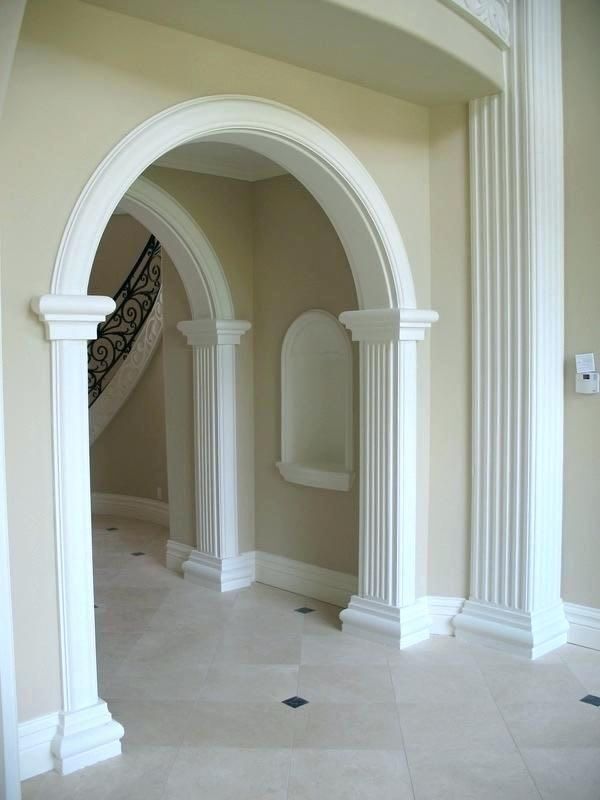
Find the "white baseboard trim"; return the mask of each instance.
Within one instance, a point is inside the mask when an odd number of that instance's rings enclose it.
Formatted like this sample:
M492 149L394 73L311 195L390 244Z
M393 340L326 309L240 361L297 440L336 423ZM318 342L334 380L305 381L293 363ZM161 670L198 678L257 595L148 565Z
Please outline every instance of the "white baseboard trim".
M600 609L566 602L564 604L566 617L569 623L568 642L577 645L593 649L600 650Z
M19 723L18 729L20 776L22 781L54 769L54 760L51 748L52 742L58 732L59 718L58 711L31 720Z
M409 606L395 607L376 601L353 595L348 606L341 611L342 631L365 639L397 648L403 649L429 638L431 622L428 612L428 597L422 597Z
M232 591L248 587L254 582L255 575L254 562L254 553L250 552L240 554L234 557L219 558L205 554L193 549L182 566L185 580L222 592Z
M466 599L460 597L438 596L427 596L429 615L431 619L431 634L438 635L454 636L455 632L453 622L454 617L461 612Z
M255 555L255 581L265 584L341 607L346 607L351 597L357 590L357 577L350 575L272 554L256 550Z
M166 567L183 575L183 563L188 560L193 549L193 547L189 545L183 544L169 538L166 545Z
M149 522L167 527L169 526L169 507L167 503L153 499L116 494L93 492L92 497L92 514L119 516Z

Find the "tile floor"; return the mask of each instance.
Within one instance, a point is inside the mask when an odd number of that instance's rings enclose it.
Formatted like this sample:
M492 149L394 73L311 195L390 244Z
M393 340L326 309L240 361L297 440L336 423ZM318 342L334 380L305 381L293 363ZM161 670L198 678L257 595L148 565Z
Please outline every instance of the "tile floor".
M123 756L63 778L51 773L24 782L24 800L338 800L496 800L600 800L600 708L579 702L586 693L600 694L600 653L569 645L535 663L464 645L449 637L437 637L400 653L340 634L336 607L261 585L225 596L188 584L163 566L166 532L158 526L107 517L95 519L94 536L99 670L102 696L126 730ZM296 709L283 705L282 700L299 695L310 702ZM316 609L312 614L296 613L302 605Z

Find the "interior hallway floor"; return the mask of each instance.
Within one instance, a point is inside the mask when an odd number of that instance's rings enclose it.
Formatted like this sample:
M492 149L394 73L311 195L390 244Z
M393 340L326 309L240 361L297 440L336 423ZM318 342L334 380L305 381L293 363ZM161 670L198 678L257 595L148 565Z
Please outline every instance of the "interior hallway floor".
M466 646L450 637L437 637L400 653L340 633L337 607L262 585L223 595L189 583L163 566L167 532L156 525L100 516L93 521L100 693L125 729L122 756L62 778L52 772L23 783L23 800L344 800L496 800L566 800L600 799L600 709L579 701L586 693L600 694L600 653L569 645L533 663L485 649ZM297 695L309 702L295 709L281 702ZM299 614L301 606L314 611Z

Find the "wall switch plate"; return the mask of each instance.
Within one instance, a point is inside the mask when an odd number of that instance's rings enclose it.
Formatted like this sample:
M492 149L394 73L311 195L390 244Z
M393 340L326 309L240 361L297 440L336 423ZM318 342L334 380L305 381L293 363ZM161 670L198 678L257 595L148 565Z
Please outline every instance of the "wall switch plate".
M163 495L162 493L162 489L161 487L157 487L156 491L156 495L158 500L162 500Z
M586 373L576 373L576 392L580 394L595 394L600 393L600 373L596 372L590 372Z

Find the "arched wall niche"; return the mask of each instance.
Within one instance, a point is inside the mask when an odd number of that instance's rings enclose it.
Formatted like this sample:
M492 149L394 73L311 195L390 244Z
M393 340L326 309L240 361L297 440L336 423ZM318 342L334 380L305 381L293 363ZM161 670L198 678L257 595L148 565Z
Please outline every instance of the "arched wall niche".
M337 137L301 113L270 101L240 96L217 96L193 100L167 109L138 126L109 152L87 183L70 216L58 252L49 293L31 304L44 324L51 344L53 464L62 686L62 707L52 748L57 770L64 774L120 753L123 731L98 695L94 635L87 403L87 341L96 337L97 326L114 307L112 299L85 295L95 252L108 220L128 190L130 207L141 222L145 220L144 182L133 185L148 166L171 149L195 140L212 138L250 148L279 163L304 184L328 214L344 246L353 273L360 311L345 311L340 318L360 347L360 536L358 593L342 613L343 631L403 648L429 636L430 621L425 599L416 597L415 569L416 511L417 342L437 318L435 312L417 309L412 274L399 230L380 190L363 165ZM228 291L219 281L220 270L185 270L182 274L195 318L180 327L193 349L196 431L209 430L213 448L197 447L197 543L184 567L185 577L221 591L247 586L254 578L254 566L249 554L239 554L237 536L235 349L250 323L235 319ZM162 211L163 232L151 225L175 259L177 242L167 243L177 228ZM181 227L180 245L194 263L180 211L172 204ZM201 264L210 258L210 247L196 241Z
M334 316L321 309L313 309L301 314L289 327L283 341L281 357L281 460L277 465L282 477L287 481L317 488L347 491L351 488L353 479L353 438L352 347L347 332Z

